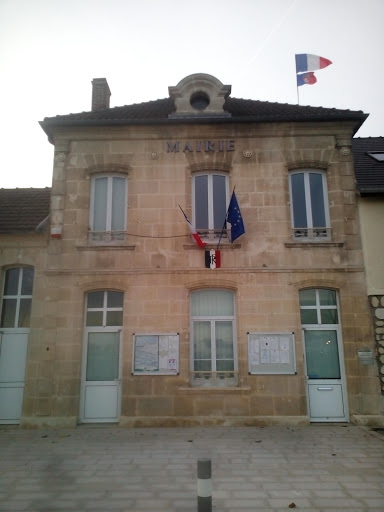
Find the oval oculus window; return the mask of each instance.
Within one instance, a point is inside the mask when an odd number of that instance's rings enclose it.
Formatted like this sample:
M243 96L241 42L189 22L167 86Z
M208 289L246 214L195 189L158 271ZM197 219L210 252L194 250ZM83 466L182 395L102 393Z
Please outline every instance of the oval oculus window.
M193 108L201 111L207 108L210 102L210 98L209 97L205 92L200 91L193 94L192 95L190 99L190 103Z

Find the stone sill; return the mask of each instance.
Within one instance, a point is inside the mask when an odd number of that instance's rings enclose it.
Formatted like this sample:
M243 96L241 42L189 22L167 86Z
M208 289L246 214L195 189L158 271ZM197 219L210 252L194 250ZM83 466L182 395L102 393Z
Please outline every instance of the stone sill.
M92 245L76 246L76 249L80 251L92 251L111 250L126 250L131 251L135 250L136 245L127 245L105 244L101 244L99 245Z
M205 250L231 250L238 249L242 248L240 243L236 244L232 244L226 241L225 243L221 242L218 249L217 244L211 243L206 243L206 245L204 249L200 248L196 243L192 244L184 244L183 247L184 250L200 250L198 251Z
M251 387L247 386L247 387L224 387L205 386L207 387L201 386L192 386L190 387L181 387L177 388L177 392L191 394L196 394L205 393L209 392L213 394L220 394L235 393L237 394L248 393L251 391Z
M20 422L20 428L25 429L53 428L76 428L79 422L77 416L58 416L54 417L48 416L43 417L31 416L22 416Z
M222 416L211 415L209 416L149 416L121 416L119 423L119 427L141 428L147 427L158 428L162 428L166 427L170 428L175 427L185 428L190 427L245 427L286 426L309 426L309 420L307 416L230 416L226 415Z
M311 247L309 248L318 247L342 247L344 246L344 242L330 242L332 241L326 242L327 241L320 242L316 242L310 241L306 242L300 241L294 241L292 242L286 242L284 243L285 247L290 248L296 248Z

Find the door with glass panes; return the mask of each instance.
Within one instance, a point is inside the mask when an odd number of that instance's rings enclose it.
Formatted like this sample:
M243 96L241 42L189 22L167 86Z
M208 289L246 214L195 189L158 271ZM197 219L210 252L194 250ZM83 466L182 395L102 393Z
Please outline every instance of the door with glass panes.
M300 305L303 334L307 385L307 396L310 422L343 422L349 420L343 353L336 291L328 289L309 289L300 291Z
M96 291L87 294L86 314L83 355L82 384L80 406L80 420L84 423L118 422L120 417L121 397L121 364L122 342L123 304L123 293L116 291Z
M24 393L29 331L34 273L34 269L30 267L7 268L4 275L3 296L1 306L0 339L0 423L11 424L19 424L22 412Z

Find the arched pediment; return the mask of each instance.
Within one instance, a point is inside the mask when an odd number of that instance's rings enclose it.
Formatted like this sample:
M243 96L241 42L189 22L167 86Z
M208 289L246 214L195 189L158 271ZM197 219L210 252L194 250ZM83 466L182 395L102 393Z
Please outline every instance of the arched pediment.
M187 117L230 117L230 114L224 110L224 104L231 91L231 85L224 85L216 78L208 74L198 73L187 76L183 79L175 86L169 86L169 93L175 104L176 112L169 115L170 118Z

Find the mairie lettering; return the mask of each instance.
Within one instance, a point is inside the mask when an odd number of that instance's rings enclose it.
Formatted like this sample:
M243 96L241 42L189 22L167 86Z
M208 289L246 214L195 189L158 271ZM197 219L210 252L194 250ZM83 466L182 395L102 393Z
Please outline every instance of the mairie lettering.
M184 142L176 141L167 141L166 145L166 149L167 153L175 153L182 152L186 153L193 152L214 152L235 151L235 140L221 140L217 141L207 140L198 140L192 142L188 141Z

